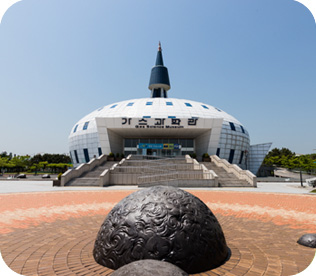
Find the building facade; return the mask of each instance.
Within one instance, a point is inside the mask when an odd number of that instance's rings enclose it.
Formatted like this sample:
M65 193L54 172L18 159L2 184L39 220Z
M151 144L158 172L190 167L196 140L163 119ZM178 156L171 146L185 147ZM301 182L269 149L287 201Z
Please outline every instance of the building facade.
M184 99L168 98L168 92L170 85L168 69L164 66L160 42L155 65L152 69L148 88L151 92L151 97L123 101L107 105L96 110L79 120L73 127L69 136L69 144L70 154L75 167L76 166L102 154L117 153L126 155L133 154L164 156L176 156L195 153L199 158L205 153L216 155L244 169L250 169L253 173L257 172L272 143L251 146L249 135L245 127L237 119L220 109L204 103Z

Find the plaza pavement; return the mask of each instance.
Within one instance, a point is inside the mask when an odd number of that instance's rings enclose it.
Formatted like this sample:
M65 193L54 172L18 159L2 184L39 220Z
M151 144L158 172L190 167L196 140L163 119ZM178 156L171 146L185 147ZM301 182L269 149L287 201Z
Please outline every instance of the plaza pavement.
M52 187L52 181L0 181L0 248L3 259L11 269L23 275L110 275L112 270L99 265L93 260L92 251L95 238L102 222L114 205L137 188L131 187L84 188L66 187ZM311 263L316 250L296 244L299 237L307 233L316 233L316 195L308 193L311 187L300 188L300 183L258 183L258 188L185 189L201 199L211 209L218 219L223 229L228 245L232 252L232 256L225 264L218 268L198 275L221 275L234 276L247 275L251 276L260 275L274 276L281 275L294 275L304 270Z
M30 181L21 179L19 180L0 180L0 193L9 193L32 192L41 192L64 191L79 191L90 190L88 191L97 190L125 190L138 189L134 186L119 186L97 187L55 187L52 186L52 181ZM285 193L304 194L308 194L313 188L304 183L302 188L300 182L258 182L257 188L215 188L211 188L212 191L232 191L255 192ZM210 190L210 188L187 188L187 190Z

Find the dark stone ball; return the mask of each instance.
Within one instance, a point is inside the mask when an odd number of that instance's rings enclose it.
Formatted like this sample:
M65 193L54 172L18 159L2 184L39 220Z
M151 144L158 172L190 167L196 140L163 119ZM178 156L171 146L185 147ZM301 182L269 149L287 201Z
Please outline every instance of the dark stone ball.
M316 248L316 234L306 234L301 237L300 238L297 242L302 245L305 246L313 248Z
M165 186L156 186L132 193L117 204L110 212L101 226L94 245L93 256L97 263L110 268L115 269L137 260L148 259L167 261L179 267L188 273L198 273L212 269L221 265L228 259L230 251L227 246L221 226L212 212L201 200L189 193L177 188Z
M146 259L148 260L141 260L130 263L123 266L118 269L111 274L113 276L187 276L189 275L178 267L170 263L156 260L152 260Z

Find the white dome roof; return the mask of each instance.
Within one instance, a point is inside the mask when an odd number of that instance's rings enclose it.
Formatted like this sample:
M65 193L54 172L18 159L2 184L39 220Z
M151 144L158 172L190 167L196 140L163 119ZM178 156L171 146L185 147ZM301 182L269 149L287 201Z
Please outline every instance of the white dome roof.
M81 119L76 124L81 124L88 121L93 121L95 117L103 117L107 118L114 117L140 118L144 117L159 118L166 118L173 116L176 118L190 118L194 117L203 118L223 118L227 122L232 122L241 125L241 124L236 118L221 110L210 105L190 100L171 98L141 98L139 99L133 99L114 103L100 108L92 112Z

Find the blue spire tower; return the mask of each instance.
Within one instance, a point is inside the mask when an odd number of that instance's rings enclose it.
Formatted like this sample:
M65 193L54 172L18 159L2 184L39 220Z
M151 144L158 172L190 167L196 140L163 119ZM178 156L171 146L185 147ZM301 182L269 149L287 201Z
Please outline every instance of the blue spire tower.
M168 71L167 67L164 66L163 61L161 46L160 41L159 43L155 67L152 68L150 77L149 86L148 88L151 90L151 97L154 98L167 98L167 92L170 88L170 83L169 78Z

